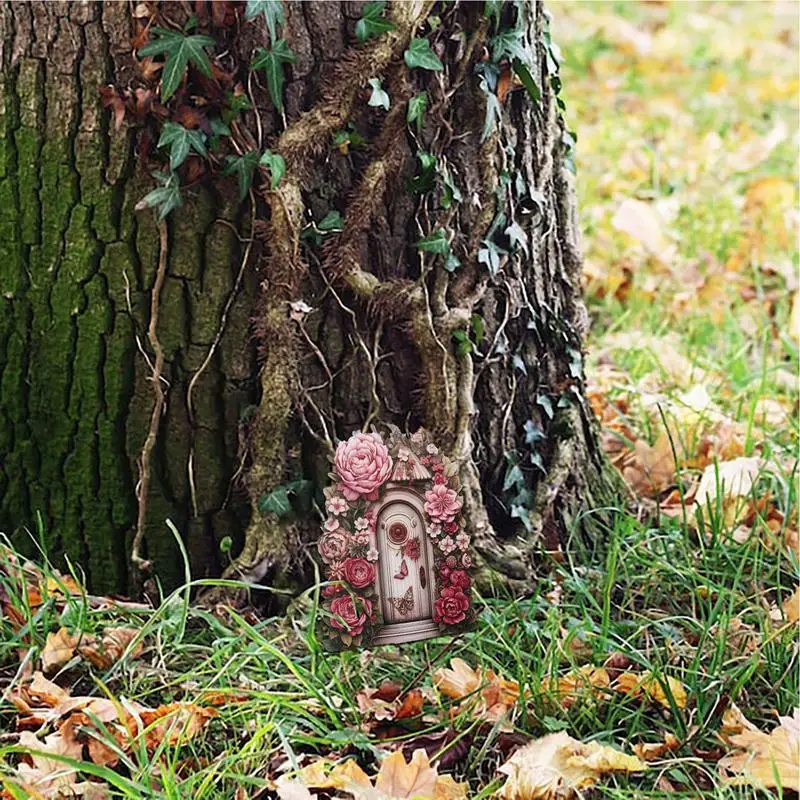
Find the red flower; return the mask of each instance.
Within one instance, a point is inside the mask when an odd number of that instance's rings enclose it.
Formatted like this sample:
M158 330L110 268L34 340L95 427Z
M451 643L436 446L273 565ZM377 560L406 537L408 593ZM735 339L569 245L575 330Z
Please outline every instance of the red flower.
M330 608L332 616L330 625L353 636L361 634L372 613L372 605L370 601L364 598L355 599L349 595L343 595L333 600Z
M448 580L452 570L447 566L444 563L439 570L441 576L445 581Z
M334 582L322 589L321 594L327 598L334 597L340 593L345 590L345 585L339 582Z
M453 625L461 622L466 619L466 612L469 608L470 603L468 598L460 588L451 586L442 590L440 597L436 600L433 620L438 623L443 622L449 625Z
M370 562L362 558L348 558L344 563L343 567L345 580L354 588L365 588L374 582L375 578L375 568Z
M469 589L471 585L471 579L467 572L460 570L455 570L450 573L449 579L452 586L459 588L465 591Z
M408 540L402 549L403 555L415 561L419 559L421 551L420 542L419 538L413 538Z
M438 472L434 474L434 484L440 485L445 484L447 479L442 473Z
M452 569L458 566L458 561L457 557L453 555L448 555L445 561L447 567Z
M456 533L459 529L459 525L454 519L449 522L445 523L443 527L446 532L451 534Z

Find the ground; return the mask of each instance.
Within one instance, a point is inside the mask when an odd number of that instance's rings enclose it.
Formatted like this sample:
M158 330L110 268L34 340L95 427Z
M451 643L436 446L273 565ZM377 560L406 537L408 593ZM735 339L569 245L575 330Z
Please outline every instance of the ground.
M505 785L507 798L548 797L522 785L514 766L496 772L520 745L542 737L589 757L565 736L635 754L642 761L581 772L603 797L753 797L754 788L727 784L725 776L789 786L800 749L797 722L785 720L800 703L798 688L798 547L796 495L798 333L796 173L797 7L789 3L656 3L556 3L553 36L561 45L567 118L573 128L592 328L587 350L588 390L603 424L605 447L630 484L632 494L602 546L589 553L578 539L568 553L542 553L540 582L529 599L475 598L482 612L477 629L440 652L446 641L328 657L313 639L314 591L295 602L284 620L189 607L186 592L176 592L154 610L81 595L79 564L71 577L57 578L45 559L21 574L7 550L0 565L3 629L0 645L2 768L7 796L55 796L57 779L92 797L88 780L112 786L110 797L218 798L267 796L280 776L320 760L356 759L371 776L389 750L426 748L441 774L451 774L472 798L485 798ZM543 772L530 749L523 756L533 780L549 780L567 769L551 751ZM305 772L302 781L333 795L342 780ZM46 746L52 757L20 765L20 749ZM77 777L63 759L91 758ZM59 693L99 698L89 709ZM305 788L283 783L282 796L302 797ZM436 784L437 796L464 796L450 785ZM42 668L54 683L31 677Z

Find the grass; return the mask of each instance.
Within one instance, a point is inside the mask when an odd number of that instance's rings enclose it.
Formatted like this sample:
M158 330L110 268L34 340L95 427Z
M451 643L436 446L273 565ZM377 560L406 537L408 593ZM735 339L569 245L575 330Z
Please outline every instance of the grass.
M797 526L797 340L790 318L796 283L796 147L790 133L767 152L764 141L782 120L791 133L796 124L796 9L788 27L769 4L554 3L554 35L561 45L568 120L578 130L578 177L587 259L587 293L594 322L589 344L588 381L600 384L604 366L613 365L616 378L598 390L607 401L627 401L627 421L636 436L652 445L664 430L662 415L678 413L681 395L702 384L713 407L742 433L744 455L759 454L772 464L753 490L753 501L766 497L783 518L780 532L770 529L765 508L753 516L753 534L742 541L720 502L695 522L695 509L657 522L654 493L640 515L620 514L602 545L590 551L578 537L562 560L542 557L541 580L528 599L482 598L479 628L441 654L441 641L330 657L313 637L314 590L295 600L285 617L264 620L235 610L215 613L188 605L185 588L165 598L157 609L125 608L57 590L58 578L42 554L39 575L24 581L0 564L0 592L6 612L0 624L0 678L5 689L0 712L0 770L8 797L31 796L17 786L17 710L8 699L58 627L100 636L106 627L133 626L139 634L108 669L92 669L76 655L51 679L72 692L155 707L179 701L215 708L216 714L198 734L147 742L158 723L141 724L124 750L107 735L121 762L115 767L80 764L81 772L108 782L113 796L132 798L238 798L266 796L280 770L305 765L313 756L354 757L371 773L389 748L428 744L444 770L469 783L471 797L486 798L502 784L495 771L519 741L563 730L577 739L629 748L674 734L681 744L640 774L604 779L597 796L629 800L639 797L745 798L756 790L723 784L718 773L722 714L733 702L763 731L799 705L797 628L777 613L799 580L797 553L783 545L785 529ZM500 723L486 725L457 701L432 692L432 673L454 656L520 683L519 699ZM664 705L614 691L582 691L567 705L555 690L557 681L583 665L601 666L612 656L629 671L653 674L667 697ZM358 708L358 691L392 680L407 688L412 681L427 691L422 715L380 723ZM674 256L665 264L611 222L628 197L655 207ZM692 459L709 425L710 411L680 433L682 491L701 470ZM786 411L766 421L759 415L766 399ZM680 708L667 677L684 686L689 702ZM649 37L649 46L635 41L619 19ZM614 345L619 334L628 334L634 345ZM676 353L689 367L675 370ZM67 769L76 761L57 754ZM761 186L767 202L754 201Z

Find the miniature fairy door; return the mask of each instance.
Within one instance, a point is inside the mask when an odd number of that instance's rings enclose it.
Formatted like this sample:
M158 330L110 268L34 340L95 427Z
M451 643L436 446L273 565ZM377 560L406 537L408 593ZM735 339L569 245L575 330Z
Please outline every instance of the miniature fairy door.
M380 585L382 589L382 611L385 624L405 623L423 619L430 619L432 615L431 576L424 524L421 513L421 502L415 494L407 490L397 489L387 492L386 503L381 510L377 528L377 539L380 569Z

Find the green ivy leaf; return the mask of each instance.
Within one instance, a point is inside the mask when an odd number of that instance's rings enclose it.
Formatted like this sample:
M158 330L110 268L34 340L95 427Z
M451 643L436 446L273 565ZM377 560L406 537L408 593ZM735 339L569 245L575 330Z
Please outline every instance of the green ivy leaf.
M505 254L505 251L489 239L482 240L484 246L478 251L478 262L486 265L492 277L496 276L500 269L501 263L501 256Z
M410 125L416 123L417 132L421 132L425 112L427 105L427 93L423 91L411 98L408 103L407 117L407 121Z
M475 336L475 344L480 345L485 336L485 320L479 314L473 314L471 317L471 327Z
M358 41L362 42L367 40L371 36L375 35L377 36L390 31L395 30L395 25L391 22L382 16L386 5L385 0L378 0L375 2L367 2L363 8L363 14L362 18L358 20L355 26L355 34Z
M541 428L535 424L532 420L527 420L524 426L525 436L525 440L527 444L535 445L545 440L545 435Z
M451 252L449 252L446 257L445 262L443 266L446 271L451 273L455 271L461 264L461 263L457 256Z
M240 200L244 200L247 195L251 185L253 174L260 161L260 157L257 150L251 150L240 157L236 156L228 156L223 174L230 175L236 175L238 182Z
M512 61L512 67L515 73L520 79L523 85L534 102L538 103L541 99L541 92L528 66L523 61L515 57Z
M515 221L504 230L505 234L512 243L512 244L522 248L527 255L529 254L528 239L527 235L523 228Z
M279 184L286 171L286 166L284 158L279 154L267 149L262 155L259 160L259 164L268 168L270 172L270 187L273 191Z
M281 485L266 493L260 497L257 504L259 511L263 514L273 514L280 519L290 514L292 510L287 485Z
M450 253L450 245L444 230L438 229L417 242L417 248L422 251L443 255Z
M519 519L528 532L532 532L533 528L529 511L524 505L512 504L510 513L511 517Z
M488 139L502 115L502 108L496 95L489 87L485 79L481 79L480 88L486 93L486 115L481 140L482 142Z
M285 23L285 18L283 6L281 0L248 0L245 15L245 19L251 19L259 14L264 14L270 37L271 42L276 42L278 25L283 26Z
M474 348L472 341L469 338L466 332L462 329L456 329L452 335L457 343L457 354L462 355L470 353Z
M390 107L390 98L387 92L382 88L380 79L376 78L371 78L368 83L372 88L372 93L368 103L369 106L374 107L381 107L388 111Z
M463 198L459 188L454 181L449 170L445 169L443 175L444 189L441 201L441 207L446 210L450 208L453 202L461 202Z
M283 107L283 99L282 95L284 79L283 65L287 63L295 63L296 57L284 38L275 41L271 50L259 48L251 64L251 70L263 69L266 76L270 96L274 106L280 111Z
M536 402L544 411L548 418L552 420L554 416L552 402L549 396L539 393L536 398Z
M203 157L207 157L208 153L204 141L204 137L200 131L186 128L178 123L165 122L158 144L159 148L170 147L170 169L175 170L183 163L191 150Z
M328 212L324 218L317 225L318 230L325 233L341 231L343 228L344 220L339 211L334 209Z
M408 49L404 52L404 59L406 64L410 69L417 68L426 69L432 71L439 71L443 70L443 64L430 47L429 41L425 38L414 38L411 42Z
M524 486L524 475L520 467L516 464L509 464L504 478L503 491L507 491L514 485Z
M169 172L155 173L154 178L162 185L147 194L135 207L137 211L147 208L157 209L157 218L160 223L173 209L182 205L179 180L177 174L173 171Z
M204 48L214 46L215 42L213 38L202 35L187 36L182 32L156 27L151 32L157 37L138 50L138 56L166 55L161 77L161 91L160 95L162 102L168 101L180 84L189 63L193 64L204 75L211 77L211 64Z

